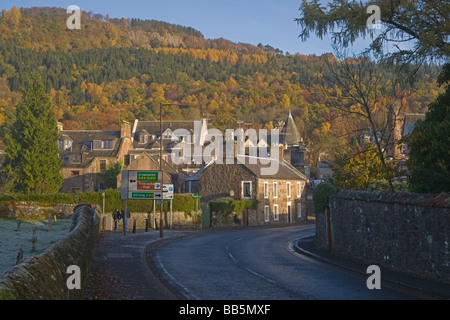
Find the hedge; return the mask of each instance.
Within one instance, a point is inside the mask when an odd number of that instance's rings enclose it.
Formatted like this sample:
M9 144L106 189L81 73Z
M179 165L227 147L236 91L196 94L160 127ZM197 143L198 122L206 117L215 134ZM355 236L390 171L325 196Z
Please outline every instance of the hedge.
M231 198L221 198L210 202L209 204L211 212L222 212L228 214L234 212L241 212L245 209L256 209L257 207L258 201L256 200L245 199L241 200L235 200Z
M334 193L338 192L340 189L337 187L330 184L326 182L321 182L321 183L317 185L314 189L313 194L313 200L315 213L318 214L323 213L329 203L329 196Z
M42 205L46 205L50 206L58 204L66 204L87 203L96 204L102 207L103 205L103 199L102 192L91 192L87 193L66 194L64 193L50 194L29 194L13 193L0 195L0 205L5 203L14 201L19 202L36 202ZM172 210L189 213L195 210L195 201L191 194L175 194L172 203ZM119 190L107 189L105 192L105 212L112 212L116 207L122 210L124 206L124 200L120 199L121 194ZM153 211L153 201L149 200L127 200L127 208L132 212L149 212ZM166 212L170 210L169 201L164 201L163 208ZM160 211L160 205L156 204L156 211Z

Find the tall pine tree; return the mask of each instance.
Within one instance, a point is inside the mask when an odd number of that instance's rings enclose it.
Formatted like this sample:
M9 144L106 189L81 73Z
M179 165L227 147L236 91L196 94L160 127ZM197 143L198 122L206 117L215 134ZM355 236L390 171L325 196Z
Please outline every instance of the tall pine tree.
M16 107L16 118L14 123L12 123L5 137L5 141L7 146L6 152L5 167L13 177L14 187L15 191L30 193L54 193L59 191L63 180L60 172L61 166L61 160L59 156L57 141L59 136L54 111L41 79L39 75L33 75L29 83L28 87L23 93L23 97L22 102Z

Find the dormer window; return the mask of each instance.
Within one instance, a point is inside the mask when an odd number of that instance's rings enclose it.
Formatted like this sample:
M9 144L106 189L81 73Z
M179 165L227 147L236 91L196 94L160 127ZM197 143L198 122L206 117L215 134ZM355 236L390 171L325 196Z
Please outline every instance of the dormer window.
M58 141L58 146L60 151L71 150L72 148L72 144L73 140L71 139L67 135L63 135Z
M113 140L103 140L101 144L101 149L113 149Z
M140 144L147 144L149 140L150 134L144 129L142 129L137 135L137 142Z

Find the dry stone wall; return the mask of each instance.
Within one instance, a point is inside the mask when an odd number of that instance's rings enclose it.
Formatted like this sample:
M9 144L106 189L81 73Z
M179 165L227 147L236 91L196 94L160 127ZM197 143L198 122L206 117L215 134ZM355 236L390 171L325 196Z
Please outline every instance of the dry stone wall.
M68 300L81 299L84 294L84 290L89 266L93 259L94 255L94 245L99 233L99 225L100 220L97 213L98 209L86 204L80 204L74 208L72 217L73 223L70 233L41 254L27 259L14 267L0 278L0 300L10 299L23 300ZM69 289L67 285L67 279L71 275L66 272L70 265L75 265L79 267L81 272L81 289Z

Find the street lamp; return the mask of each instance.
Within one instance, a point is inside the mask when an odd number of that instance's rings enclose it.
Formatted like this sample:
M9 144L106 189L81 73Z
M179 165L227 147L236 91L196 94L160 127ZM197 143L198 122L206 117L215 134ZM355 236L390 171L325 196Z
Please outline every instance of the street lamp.
M184 104L172 103L160 103L160 169L162 176L162 185L164 184L163 163L163 141L162 137L163 133L162 128L162 111L163 107L173 105L178 106L181 108L188 108L189 106ZM160 214L160 238L163 238L163 191L161 195Z

